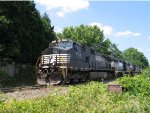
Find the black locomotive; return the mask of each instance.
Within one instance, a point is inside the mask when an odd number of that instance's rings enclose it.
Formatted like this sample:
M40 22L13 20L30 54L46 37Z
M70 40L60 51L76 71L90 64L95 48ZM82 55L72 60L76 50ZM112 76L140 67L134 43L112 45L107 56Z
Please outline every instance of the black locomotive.
M92 48L77 43L69 39L63 39L61 40L56 40L51 43L48 48L43 51L38 63L38 73L37 71L38 83L41 84L46 83L57 84L83 81L92 80L102 80L108 78L113 78L122 76L125 73L133 75L135 72L140 74L141 70L138 66L132 65L124 61L105 55L98 53Z

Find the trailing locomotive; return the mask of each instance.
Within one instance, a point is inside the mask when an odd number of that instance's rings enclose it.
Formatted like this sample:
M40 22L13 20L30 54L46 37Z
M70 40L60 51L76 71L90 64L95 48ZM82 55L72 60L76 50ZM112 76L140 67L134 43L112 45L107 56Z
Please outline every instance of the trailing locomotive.
M129 64L124 61L119 60L115 58L98 53L92 48L77 43L69 39L65 39L61 40L56 40L51 43L48 48L43 51L39 61L38 64L38 71L37 75L39 84L47 83L56 84L75 82L85 81L90 80L100 80L108 78L112 78L121 76L125 73L129 73L133 75L135 72L140 73L140 69L133 65Z

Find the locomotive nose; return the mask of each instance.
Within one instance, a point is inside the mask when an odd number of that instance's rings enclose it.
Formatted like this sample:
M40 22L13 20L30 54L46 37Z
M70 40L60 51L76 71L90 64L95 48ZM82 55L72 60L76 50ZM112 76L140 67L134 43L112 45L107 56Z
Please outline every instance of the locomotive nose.
M48 48L42 52L42 56L43 55L53 54L53 51L54 49L50 47Z

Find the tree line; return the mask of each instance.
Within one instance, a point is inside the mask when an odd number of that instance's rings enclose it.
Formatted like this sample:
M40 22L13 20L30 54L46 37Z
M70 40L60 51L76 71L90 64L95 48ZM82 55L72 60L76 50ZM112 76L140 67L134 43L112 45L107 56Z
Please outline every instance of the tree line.
M39 12L35 7L35 6L34 2L25 1L23 2L0 2L0 58L1 62L6 62L15 61L15 62L24 64L28 63L35 64L36 61L38 56L39 56L41 51L45 49L52 40L54 40L55 36L54 30L54 26L51 25L51 22L47 14L45 14L41 16Z
M149 64L147 59L144 55L144 54L138 51L137 49L133 48L126 49L125 51L120 51L116 44L112 43L109 39L104 36L103 32L99 27L95 26L91 26L80 24L82 25L76 26L71 26L64 28L62 32L60 33L55 33L54 30L54 26L52 26L51 21L47 14L45 12L45 14L41 16L39 12L35 7L35 3L32 1L25 1L23 2L0 2L0 62L9 62L14 61L17 63L27 64L28 63L34 65L35 65L36 61L40 55L43 50L48 47L48 44L57 37L62 39L64 38L68 38L72 39L77 42L91 47L95 49L97 52L101 52L103 54L110 55L123 60L129 61L129 63L135 64L143 67L147 67Z
M75 41L84 45L85 45L89 46L93 48L98 52L102 53L103 54L109 55L113 57L118 58L118 59L128 61L128 63L129 63L140 66L144 68L148 66L149 66L148 60L147 59L141 51L140 53L137 49L130 47L132 48L129 48L124 51L119 50L119 49L116 44L111 42L108 38L104 37L103 31L98 27L96 26L78 25L80 26L72 26L64 28L65 29L61 32L63 33L57 33L57 37L61 39L65 38L69 38L74 40Z

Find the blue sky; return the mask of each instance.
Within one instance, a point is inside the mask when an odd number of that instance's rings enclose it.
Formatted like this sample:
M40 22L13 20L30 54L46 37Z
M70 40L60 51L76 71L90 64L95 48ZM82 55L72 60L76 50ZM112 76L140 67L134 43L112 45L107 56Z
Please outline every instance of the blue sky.
M118 46L120 50L124 50L130 47L133 47L144 53L144 54L150 62L150 31L149 33L150 27L150 2L148 1L143 2L141 1L136 2L134 1L125 1L123 2L115 1L109 2L111 1L95 1L89 0L91 1L85 0L36 0L35 3L36 3L36 7L40 12L42 15L45 11L49 16L51 20L53 26L54 24L55 30L56 32L60 32L62 31L64 27L71 26L76 26L81 24L90 25L95 25L99 26L102 30L104 30L105 37L110 39L113 43L118 44Z

